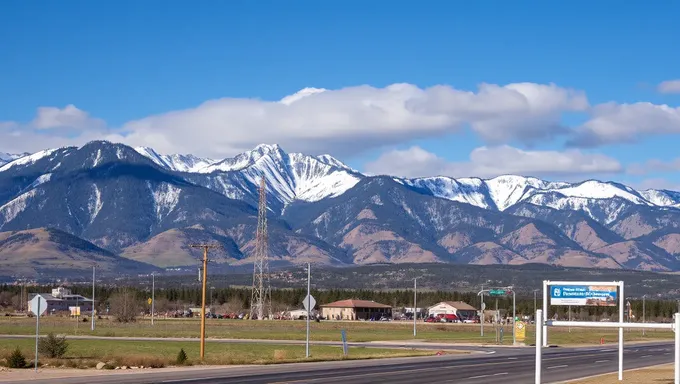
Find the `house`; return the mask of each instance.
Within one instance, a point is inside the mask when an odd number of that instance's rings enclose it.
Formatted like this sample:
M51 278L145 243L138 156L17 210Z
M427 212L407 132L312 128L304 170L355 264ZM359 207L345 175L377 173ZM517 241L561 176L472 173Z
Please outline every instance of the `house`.
M466 319L467 318L473 318L477 316L478 310L472 306L464 302L458 301L445 301L434 305L428 308L428 315L431 316L453 314L460 318Z
M70 289L63 287L59 287L52 290L51 294L43 293L33 294L29 296L28 306L30 309L30 302L35 296L40 295L46 300L47 304L46 314L49 314L57 312L65 312L69 311L74 313L78 313L71 308L80 307L80 314L92 312L93 304L92 300L82 296L73 294Z
M373 301L349 299L338 301L320 306L322 315L325 319L334 320L369 320L371 319L378 320L383 317L392 318L392 307L388 305L379 303Z

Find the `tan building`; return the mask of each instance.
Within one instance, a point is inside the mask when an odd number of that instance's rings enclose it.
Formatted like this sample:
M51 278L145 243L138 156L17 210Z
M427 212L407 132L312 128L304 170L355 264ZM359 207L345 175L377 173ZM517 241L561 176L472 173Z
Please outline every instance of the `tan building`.
M477 316L477 309L470 305L464 302L456 301L445 301L434 305L428 308L428 315L433 316L451 314L455 315L462 318L473 318Z
M349 299L351 300L343 300L323 305L320 306L322 315L325 319L334 320L371 320L369 319L379 320L383 317L392 318L392 307L388 305L383 304L372 301Z

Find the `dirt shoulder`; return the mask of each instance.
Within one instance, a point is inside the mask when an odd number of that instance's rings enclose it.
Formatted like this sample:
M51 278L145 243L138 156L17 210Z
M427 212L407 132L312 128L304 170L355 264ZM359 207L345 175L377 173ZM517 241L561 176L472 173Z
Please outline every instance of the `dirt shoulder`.
M630 383L647 384L651 383L658 384L672 384L674 381L674 368L672 363L664 365L625 371L623 375L625 383ZM619 384L617 372L612 374L600 375L589 378L565 382L563 383L576 384Z

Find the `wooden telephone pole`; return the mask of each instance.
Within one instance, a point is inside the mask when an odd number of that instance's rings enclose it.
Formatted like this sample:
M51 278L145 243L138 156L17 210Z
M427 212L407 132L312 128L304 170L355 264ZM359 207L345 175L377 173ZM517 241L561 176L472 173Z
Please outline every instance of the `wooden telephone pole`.
M206 309L205 311L206 303L206 287L207 273L208 253L208 249L212 248L216 248L220 247L219 245L209 244L193 244L189 247L196 248L202 248L204 252L203 256L202 287L202 308L201 315L200 358L202 360L204 359L205 345L205 331Z

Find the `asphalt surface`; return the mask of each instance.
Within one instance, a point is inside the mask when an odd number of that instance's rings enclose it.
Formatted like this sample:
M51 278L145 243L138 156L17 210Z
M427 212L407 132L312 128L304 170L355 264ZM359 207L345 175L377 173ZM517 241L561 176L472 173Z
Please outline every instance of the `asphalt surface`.
M385 383L450 383L511 384L534 383L535 349L526 348L484 348L482 352L465 355L448 355L427 357L289 364L225 368L200 368L178 371L149 370L142 373L131 373L42 380L33 378L32 383L75 384L86 383L119 384L138 383L143 384L158 383L162 384L181 383L193 384L238 383L251 384L318 383L329 384L350 382L354 384ZM544 348L543 353L543 383L554 383L604 373L616 372L618 368L618 352L616 344L600 347L578 348ZM669 343L632 344L624 348L624 370L673 362L673 344Z

